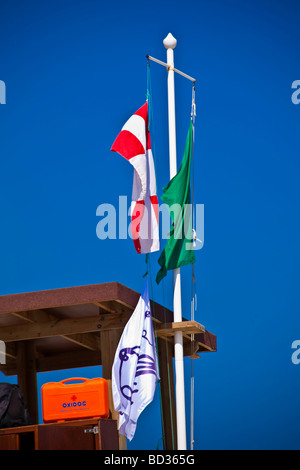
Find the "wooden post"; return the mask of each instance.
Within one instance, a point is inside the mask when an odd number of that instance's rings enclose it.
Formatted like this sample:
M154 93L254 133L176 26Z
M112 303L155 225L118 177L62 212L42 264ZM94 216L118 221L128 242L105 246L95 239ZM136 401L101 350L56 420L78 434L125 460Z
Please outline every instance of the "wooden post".
M100 333L101 348L102 368L102 373L103 377L108 381L108 385L109 407L112 419L119 421L119 414L114 408L112 392L112 380L111 382L112 374L112 367L114 360L115 352L119 343L122 332L121 328L120 330L114 330L104 331ZM126 450L127 448L126 438L123 434L119 434L119 450Z
M36 365L35 346L34 341L22 341L17 344L17 367L18 383L24 395L25 406L28 410L31 418L32 424L38 424L38 403L37 384Z
M160 382L162 406L163 435L164 447L165 450L177 450L176 415L174 382L173 363L173 344L165 339L161 338L157 338L159 367L160 375Z

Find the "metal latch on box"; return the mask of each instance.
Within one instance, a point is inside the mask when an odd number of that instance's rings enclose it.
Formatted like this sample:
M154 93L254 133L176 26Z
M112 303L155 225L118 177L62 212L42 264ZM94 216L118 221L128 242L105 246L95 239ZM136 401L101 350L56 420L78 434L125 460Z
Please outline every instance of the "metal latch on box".
M84 429L84 433L88 433L97 434L99 433L99 429L98 426L93 426L95 427L91 428Z

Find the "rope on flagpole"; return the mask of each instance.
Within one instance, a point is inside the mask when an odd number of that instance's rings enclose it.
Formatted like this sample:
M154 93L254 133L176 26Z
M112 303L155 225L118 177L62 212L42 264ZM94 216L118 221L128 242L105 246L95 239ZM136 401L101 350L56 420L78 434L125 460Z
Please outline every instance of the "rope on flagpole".
M194 151L195 129L196 103L195 105L195 82L194 82L192 90L191 118L193 123L193 129L192 152L192 227L193 239L194 247L196 242L195 221L195 209L194 186ZM191 451L194 447L194 359L193 354L194 334L191 334L191 408L190 425L190 429ZM195 315L195 311L197 308L196 286L194 264L192 264L192 287L191 298L192 296L191 305L191 320L194 321Z
M147 63L147 88L146 99L148 103L148 129L150 132L152 153L154 161L154 166L156 182L157 184L156 162L155 136L153 121L153 109L152 88L151 80L150 63L148 58Z

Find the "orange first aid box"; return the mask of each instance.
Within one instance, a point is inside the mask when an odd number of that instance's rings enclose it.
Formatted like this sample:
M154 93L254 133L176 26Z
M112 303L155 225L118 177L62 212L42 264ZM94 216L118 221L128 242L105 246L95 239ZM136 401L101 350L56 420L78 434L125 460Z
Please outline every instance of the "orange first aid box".
M109 418L108 391L107 381L102 378L89 379L76 377L64 380L60 382L52 382L44 384L41 388L42 402L42 411L44 423L72 420L82 418Z

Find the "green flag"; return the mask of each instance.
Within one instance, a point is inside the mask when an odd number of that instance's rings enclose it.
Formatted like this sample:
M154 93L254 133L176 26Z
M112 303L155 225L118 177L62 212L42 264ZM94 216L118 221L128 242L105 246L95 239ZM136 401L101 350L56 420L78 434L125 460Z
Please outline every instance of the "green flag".
M175 269L195 262L195 257L193 249L187 249L187 247L192 247L191 206L190 181L191 162L193 135L193 124L191 119L183 157L180 169L178 172L163 189L163 194L161 198L168 207L172 220L172 224L169 236L166 245L159 258L158 262L161 267L157 274L156 279L157 284L167 275L167 271Z

